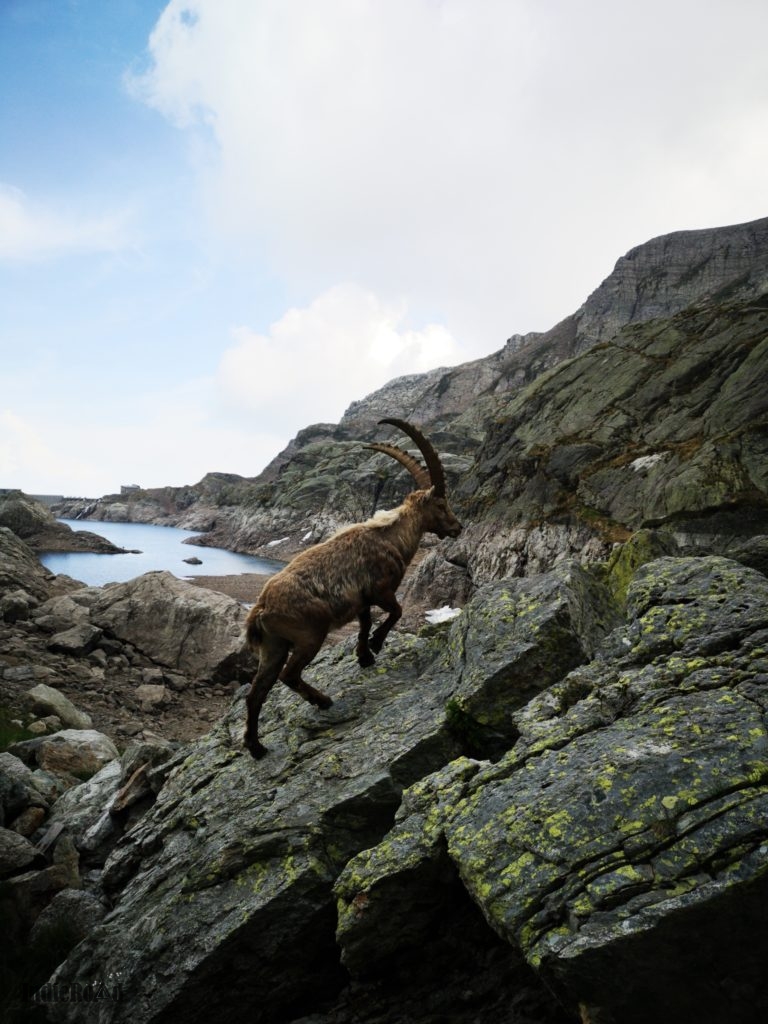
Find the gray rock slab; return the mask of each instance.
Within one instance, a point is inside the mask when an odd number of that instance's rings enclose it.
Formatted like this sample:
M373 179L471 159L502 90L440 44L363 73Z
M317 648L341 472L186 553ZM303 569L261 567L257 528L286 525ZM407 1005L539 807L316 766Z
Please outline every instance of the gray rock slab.
M243 646L245 611L239 603L228 597L182 581L167 572L151 572L126 583L106 588L91 609L91 621L113 637L130 643L154 662L198 678L209 678L228 660L236 659Z
M90 729L93 723L90 716L76 707L65 695L53 687L40 683L29 691L27 695L33 711L42 716L56 715L64 727L76 729Z

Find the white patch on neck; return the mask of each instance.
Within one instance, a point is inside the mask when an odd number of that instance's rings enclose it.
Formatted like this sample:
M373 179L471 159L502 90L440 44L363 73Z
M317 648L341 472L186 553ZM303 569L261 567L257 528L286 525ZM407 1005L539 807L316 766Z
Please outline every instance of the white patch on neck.
M387 510L380 510L374 514L374 516L366 521L363 525L376 528L390 526L400 518L402 511L402 506L393 509Z
M402 512L402 506L389 510L380 510L371 518L362 523L355 523L342 527L333 533L332 537L339 536L351 530L357 529L361 526L369 528L382 528L393 524L399 519Z

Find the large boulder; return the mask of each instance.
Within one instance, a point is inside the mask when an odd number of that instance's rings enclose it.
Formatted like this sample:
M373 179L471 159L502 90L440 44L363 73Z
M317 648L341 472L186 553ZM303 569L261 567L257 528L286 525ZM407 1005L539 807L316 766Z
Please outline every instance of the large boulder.
M47 645L49 650L56 653L78 657L82 657L91 652L102 637L102 630L98 627L86 622L82 622L52 636Z
M106 909L94 894L78 889L63 889L56 894L52 900L35 921L30 934L30 942L33 950L53 946L61 953L65 954L88 934L92 929L105 915Z
M350 862L336 885L340 903L339 940L352 973L382 973L410 908L405 934L412 950L427 941L436 903L446 898L445 875L459 877L493 929L527 960L572 1009L591 1019L631 1023L650 1019L749 1022L768 1012L768 991L764 985L765 931L762 909L768 896L768 738L765 725L768 623L768 580L726 559L661 559L640 569L628 591L629 622L612 634L593 663L577 668L514 715L520 739L496 765L462 759L407 792L396 826L383 842Z
M39 533L56 526L56 521L50 509L18 490L14 490L0 494L0 526L6 527L23 540L29 540Z
M0 525L0 594L20 592L30 595L39 600L46 600L49 596L52 576L42 565L34 553L16 534L6 527Z
M39 869L33 868L5 879L0 889L0 913L3 924L3 938L10 948L17 948L17 944L28 935L30 928L55 895L63 889L80 889L79 857L70 836L61 835L56 843L50 865Z
M103 863L106 855L117 840L120 830L110 811L112 801L120 786L122 771L120 761L116 758L109 761L88 780L67 790L52 806L48 819L48 825L62 824L73 839L78 850L91 863Z
M80 710L63 694L55 688L41 683L28 691L27 695L31 709L40 716L55 715L65 727L75 729L90 729L93 723L91 717L86 713Z
M80 779L88 779L110 762L118 758L118 751L111 739L104 734L92 729L64 729L50 735L18 742L12 745L11 752L29 764L34 764L45 772L63 779L68 787Z
M19 758L7 751L0 753L0 826L14 826L18 816L32 807L47 810L49 804L38 787L38 782L32 769Z
M195 677L210 678L224 665L236 659L242 649L245 614L243 607L231 598L187 583L166 572L150 572L128 582L106 588L92 606L90 615L91 623L120 640L131 644L154 662Z
M0 878L19 873L25 869L30 867L40 858L33 844L16 832L5 828L0 827Z

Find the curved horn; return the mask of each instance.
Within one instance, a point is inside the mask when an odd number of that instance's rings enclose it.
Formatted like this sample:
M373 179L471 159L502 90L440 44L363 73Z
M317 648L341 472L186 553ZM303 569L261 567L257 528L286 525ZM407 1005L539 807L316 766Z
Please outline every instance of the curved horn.
M431 484L434 488L437 497L446 497L446 483L443 468L438 455L431 443L422 433L419 429L406 421L395 418L384 418L378 423L392 425L398 428L415 442L424 457L429 473Z
M428 489L431 485L429 474L410 454L399 448L393 445L381 443L371 443L363 446L388 455L392 457L402 464L412 475L419 489Z

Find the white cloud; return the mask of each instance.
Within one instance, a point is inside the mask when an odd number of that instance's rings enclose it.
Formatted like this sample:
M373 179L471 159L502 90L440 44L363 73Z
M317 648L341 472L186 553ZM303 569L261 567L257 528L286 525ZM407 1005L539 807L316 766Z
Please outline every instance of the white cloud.
M122 392L116 381L94 383L87 399L71 402L63 394L55 401L37 401L32 377L16 375L0 411L0 487L18 487L32 493L61 493L94 496L117 491L124 482L153 487L196 483L207 470L256 476L299 429L313 422L339 420L348 404L403 373L424 371L457 361L457 343L440 324L414 329L407 324L404 306L388 306L359 286L348 284L329 289L304 308L291 308L262 335L244 325L231 330L232 345L223 353L214 377L180 375L174 386L149 383L144 391ZM21 410L12 400L15 393L33 395ZM50 368L38 375L44 380L51 376Z
M36 421L34 425L28 420L10 409L5 409L0 414L0 479L5 487L13 487L37 493L57 493L56 488L69 489L73 480L88 482L90 468L85 460L62 447L55 431L46 437L46 431Z
M125 214L111 214L100 217L82 217L53 211L43 205L34 203L19 189L0 183L0 260L10 261L36 259L77 251L115 251L124 247L127 243Z
M288 435L224 426L210 418L203 404L190 404L179 395L132 396L136 416L133 422L111 422L103 417L97 421L86 416L66 422L37 408L31 415L7 408L0 413L0 485L35 494L40 493L95 497L118 491L122 483L137 483L144 487L194 484L208 471L234 472L244 476L256 475L287 443Z
M222 407L291 434L311 422L336 422L353 399L362 397L397 376L456 363L459 350L456 342L444 327L432 323L417 331L405 325L405 308L386 306L371 292L349 283L331 288L305 308L288 310L264 335L242 326L232 330L236 344L224 353L217 375Z
M731 0L702 6L697 0L650 0L640 7L595 0L581 4L519 0L392 0L386 3L301 0L171 0L151 36L152 67L134 85L149 102L180 126L202 125L218 146L218 167L205 172L208 200L220 229L268 250L283 275L310 295L341 281L353 281L383 297L397 296L445 325L469 350L496 348L511 332L546 328L579 305L627 248L663 231L750 219L765 214L764 172L767 143L768 79L763 47L768 9L754 0Z

